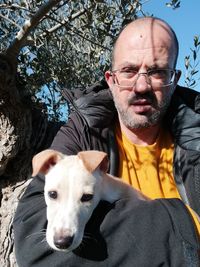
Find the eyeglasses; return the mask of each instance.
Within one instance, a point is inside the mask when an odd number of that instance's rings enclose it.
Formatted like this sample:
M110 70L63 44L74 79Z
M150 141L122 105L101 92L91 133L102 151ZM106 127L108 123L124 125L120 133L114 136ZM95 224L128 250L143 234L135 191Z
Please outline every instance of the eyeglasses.
M130 69L123 69L119 70L115 70L110 73L114 77L114 81L117 85L118 86L123 89L127 89L134 88L139 77L141 75L145 76L146 80L146 82L152 86L153 88L164 87L171 85L174 81L177 74L178 74L179 70L169 69L157 69L147 70L147 72L142 72L140 73L134 70Z

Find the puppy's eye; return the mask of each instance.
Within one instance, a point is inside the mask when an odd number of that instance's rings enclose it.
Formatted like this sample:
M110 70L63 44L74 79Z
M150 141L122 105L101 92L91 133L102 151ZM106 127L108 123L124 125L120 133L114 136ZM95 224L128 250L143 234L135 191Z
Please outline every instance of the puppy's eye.
M56 191L49 191L48 194L49 198L54 199L58 198L56 197L58 196Z
M81 202L87 202L92 200L93 196L93 194L83 194L81 198Z

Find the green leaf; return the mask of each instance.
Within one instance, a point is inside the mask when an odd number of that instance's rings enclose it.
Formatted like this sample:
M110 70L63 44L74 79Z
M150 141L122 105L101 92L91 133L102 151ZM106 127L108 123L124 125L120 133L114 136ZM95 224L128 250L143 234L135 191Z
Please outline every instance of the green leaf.
M193 50L193 56L194 62L196 60L197 56L197 54L195 50Z

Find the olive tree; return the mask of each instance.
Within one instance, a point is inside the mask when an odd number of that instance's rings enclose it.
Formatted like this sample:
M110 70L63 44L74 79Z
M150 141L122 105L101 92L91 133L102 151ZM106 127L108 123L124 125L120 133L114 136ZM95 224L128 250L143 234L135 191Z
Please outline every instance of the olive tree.
M65 86L69 90L86 85L102 78L104 70L109 66L111 47L114 39L123 25L136 17L142 10L141 0L130 1L120 0L115 1L105 0L89 0L71 1L51 0L47 1L17 0L2 0L0 6L0 13L1 27L0 32L1 40L0 47L1 51L0 56L0 170L1 207L0 222L0 266L17 266L14 255L12 222L18 201L31 178L31 161L34 154L49 146L61 124L60 120L63 116L63 105L66 113L67 105L62 97L62 90Z

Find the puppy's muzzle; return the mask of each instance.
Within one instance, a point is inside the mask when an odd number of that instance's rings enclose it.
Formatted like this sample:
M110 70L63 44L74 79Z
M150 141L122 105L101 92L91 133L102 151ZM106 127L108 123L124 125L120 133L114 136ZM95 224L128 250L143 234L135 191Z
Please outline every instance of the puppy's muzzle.
M70 232L66 231L64 232L59 232L55 233L53 240L54 244L57 249L64 250L68 249L72 244L74 239L74 235L70 234Z

